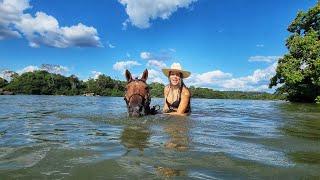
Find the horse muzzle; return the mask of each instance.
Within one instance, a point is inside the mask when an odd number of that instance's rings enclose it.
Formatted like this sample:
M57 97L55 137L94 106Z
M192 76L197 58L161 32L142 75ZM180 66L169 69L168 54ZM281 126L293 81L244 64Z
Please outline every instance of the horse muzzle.
M129 116L132 117L139 117L145 114L144 112L144 108L141 106L136 106L134 107L129 107Z

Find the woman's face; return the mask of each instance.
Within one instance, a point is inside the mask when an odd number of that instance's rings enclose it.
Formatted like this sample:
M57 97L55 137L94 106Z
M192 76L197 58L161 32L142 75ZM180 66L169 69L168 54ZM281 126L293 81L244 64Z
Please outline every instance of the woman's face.
M174 86L178 85L180 83L181 79L181 77L179 76L181 76L179 72L170 72L169 79L170 79L170 83Z

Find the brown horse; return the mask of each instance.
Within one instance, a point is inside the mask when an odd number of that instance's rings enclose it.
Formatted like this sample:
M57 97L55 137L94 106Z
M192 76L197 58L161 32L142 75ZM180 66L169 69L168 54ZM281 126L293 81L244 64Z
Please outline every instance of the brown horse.
M150 114L150 105L151 99L149 91L149 88L146 82L146 81L148 77L148 70L146 69L143 73L141 80L137 78L133 79L131 74L127 69L125 73L125 74L127 81L126 90L124 99L126 102L128 112L129 116L137 117L139 116L146 115Z

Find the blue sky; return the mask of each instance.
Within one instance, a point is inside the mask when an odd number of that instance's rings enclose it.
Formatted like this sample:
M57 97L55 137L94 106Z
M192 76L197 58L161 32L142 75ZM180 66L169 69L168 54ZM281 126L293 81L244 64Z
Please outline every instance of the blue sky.
M286 28L295 17L298 10L306 10L315 5L316 0L270 0L266 1L254 0L122 0L54 0L0 0L0 71L11 70L21 73L38 69L44 64L52 64L57 65L57 72L66 75L75 74L81 79L93 78L102 73L117 79L124 80L123 71L127 68L135 75L140 75L146 67L149 71L149 82L158 82L167 83L165 76L161 72L161 68L168 67L175 62L180 63L184 69L191 71L192 76L185 80L186 84L201 87L207 87L219 90L270 91L267 87L269 78L273 75L277 63L277 59L286 53L285 40L289 35Z

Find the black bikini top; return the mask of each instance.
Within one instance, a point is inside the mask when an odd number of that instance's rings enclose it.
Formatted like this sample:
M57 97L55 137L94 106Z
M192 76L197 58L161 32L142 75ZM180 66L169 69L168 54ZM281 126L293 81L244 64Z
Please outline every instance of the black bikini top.
M167 98L166 100L167 106L168 104L169 109L178 108L181 100L180 96L179 99L175 101L171 104L167 101Z
M181 98L182 88L183 90L184 85L180 87L180 92L179 99L178 99L172 103L171 104L167 101L167 97L166 99L166 103L169 109L169 112L176 112L176 110L173 110L178 108L180 104ZM186 111L184 112L187 113L191 111L190 104L190 98L188 104Z

